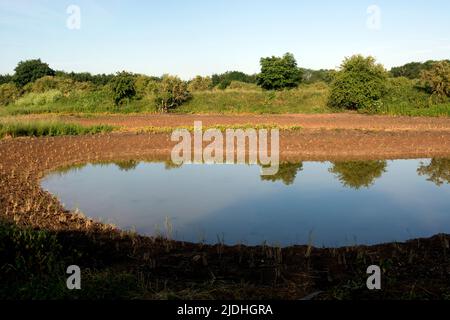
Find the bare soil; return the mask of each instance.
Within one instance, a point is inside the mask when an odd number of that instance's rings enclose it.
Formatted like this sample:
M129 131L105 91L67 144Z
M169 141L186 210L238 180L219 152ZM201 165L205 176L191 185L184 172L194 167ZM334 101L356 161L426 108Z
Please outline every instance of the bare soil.
M59 167L90 162L130 160L169 161L172 143L168 133L139 134L131 132L89 136L0 139L0 216L21 225L56 232L66 244L86 252L84 264L94 268L100 266L123 269L162 282L179 296L195 298L232 298L245 299L260 298L299 299L317 291L324 291L318 298L361 298L365 299L392 298L415 298L438 299L450 297L450 282L449 235L438 235L432 238L368 247L363 246L335 249L322 249L300 246L287 248L253 247L191 244L131 235L83 216L66 210L56 198L41 189L40 180L46 173ZM99 118L69 118L84 124L107 123L124 126L169 126L192 125L194 120L203 120L205 125L246 123L277 123L285 125L300 125L306 129L298 131L281 131L281 161L324 160L350 160L439 157L450 157L450 121L445 118L368 117L359 115L281 116L195 116L187 115L147 116L103 116ZM366 267L372 264L382 264L386 283L383 291L374 293L365 289Z

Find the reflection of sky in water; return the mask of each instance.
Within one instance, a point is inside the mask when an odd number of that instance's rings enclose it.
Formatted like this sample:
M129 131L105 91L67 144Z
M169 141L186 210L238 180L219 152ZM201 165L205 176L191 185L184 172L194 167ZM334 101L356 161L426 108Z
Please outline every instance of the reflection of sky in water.
M80 169L48 176L42 183L44 188L57 195L68 209L78 208L89 216L128 229L133 229L143 234L154 234L156 230L166 231L165 222L168 216L173 227L173 237L180 240L214 242L223 237L226 243L260 244L265 240L272 244L290 245L308 243L310 233L315 246L336 246L360 243L369 244L431 236L441 232L450 233L450 184L437 186L416 172L421 161L415 160L388 161L387 171L369 188L353 189L345 187L329 170L331 163L305 162L292 185L286 185L281 182L261 181L259 166L235 165L187 165L176 169L166 170L164 163L140 163L134 170L122 171L115 165L88 165Z

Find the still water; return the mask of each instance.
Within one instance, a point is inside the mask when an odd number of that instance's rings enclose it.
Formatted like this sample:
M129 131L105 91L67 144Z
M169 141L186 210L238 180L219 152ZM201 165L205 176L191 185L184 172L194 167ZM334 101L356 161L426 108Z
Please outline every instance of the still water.
M425 159L419 160L374 161L360 162L307 162L281 165L277 176L260 177L260 167L256 165L188 165L176 167L164 163L122 162L107 164L90 164L62 170L48 175L42 182L43 188L56 195L67 209L79 209L89 217L146 235L164 235L175 239L193 242L239 244L256 245L265 241L274 245L313 244L317 246L338 246L358 244L372 244L430 236L440 233L450 233L450 159Z

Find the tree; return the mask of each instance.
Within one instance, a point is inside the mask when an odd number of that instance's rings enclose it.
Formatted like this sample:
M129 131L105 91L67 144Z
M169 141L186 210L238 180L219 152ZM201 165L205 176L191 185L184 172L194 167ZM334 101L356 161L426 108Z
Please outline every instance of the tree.
M20 91L14 83L6 83L0 85L0 105L5 105L5 106L15 101L20 95Z
M5 84L11 82L12 82L13 78L12 76L8 74L2 75L0 73L0 85Z
M291 53L287 53L282 57L277 57L273 56L271 57L261 58L260 62L261 66L261 73L258 75L257 80L258 85L267 90L279 90L285 88L293 88L298 86L301 81L302 75L301 70L297 67L297 63L294 57Z
M113 93L113 99L116 106L118 106L131 99L136 95L135 82L133 75L127 72L123 71L116 74L114 78L110 81L110 85Z
M211 77L203 77L199 75L196 76L196 77L189 82L188 87L189 91L204 91L208 90L212 88L212 82Z
M20 61L15 69L15 73L13 77L13 81L19 86L22 87L29 83L34 81L44 76L55 76L55 71L50 68L48 64L44 63L39 59L31 60L24 61Z
M176 76L164 75L160 83L159 82L154 91L155 95L155 101L160 111L167 112L171 109L176 107L180 105L186 101L190 98L190 94L187 83Z
M421 77L421 73L424 71L430 70L434 64L439 61L429 60L423 63L419 62L414 62L408 63L402 66L396 67L391 68L390 73L393 77L405 77L411 79L420 79ZM450 63L450 60L444 60L442 61L446 61Z
M440 99L445 98L450 96L450 63L446 61L441 61L433 64L430 70L422 71L421 79L425 86L432 95L437 97Z
M381 177L386 170L387 165L386 161L354 161L352 162L337 162L333 163L333 167L328 171L336 175L339 180L344 186L356 189L359 189L363 187L367 188L371 186L377 178Z
M387 73L381 64L376 64L375 58L371 57L364 57L361 55L356 55L344 60L339 71L337 72L331 85L331 90L328 103L331 107L343 108L352 110L363 109L370 109L374 107L385 94L387 91Z

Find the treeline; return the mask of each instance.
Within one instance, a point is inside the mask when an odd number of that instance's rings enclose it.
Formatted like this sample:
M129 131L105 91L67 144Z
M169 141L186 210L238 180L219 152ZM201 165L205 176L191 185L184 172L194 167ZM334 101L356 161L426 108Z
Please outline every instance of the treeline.
M221 90L238 90L250 92L288 90L297 88L301 84L312 84L317 83L329 89L327 107L364 111L372 113L382 113L393 106L424 108L436 104L449 102L450 92L450 60L407 63L403 66L392 68L389 72L372 57L357 55L345 59L338 70L312 70L299 67L293 54L287 53L281 57L273 56L260 58L261 73L251 75L238 71L231 71L206 77L198 76L188 81L183 81L178 76L164 75L159 77L130 73L125 71L114 74L92 74L87 72L79 73L54 70L47 64L38 59L19 62L13 75L0 75L0 105L33 106L42 106L72 97L72 101L82 101L82 110L95 106L101 109L107 98L117 108L141 100L143 105L151 101L159 111L167 112L192 99L194 92Z

